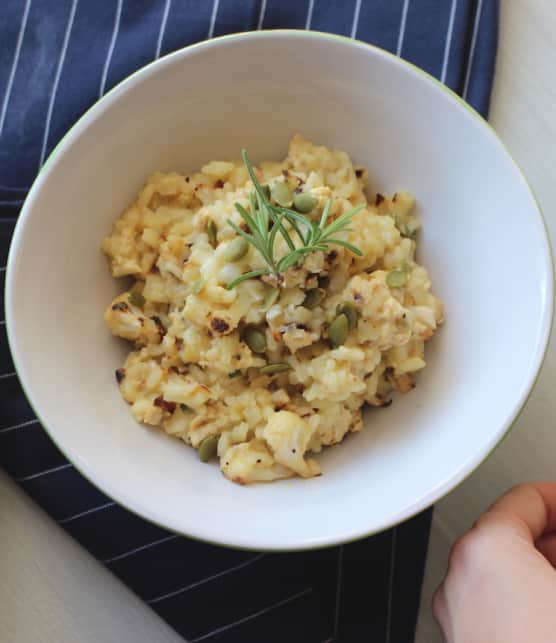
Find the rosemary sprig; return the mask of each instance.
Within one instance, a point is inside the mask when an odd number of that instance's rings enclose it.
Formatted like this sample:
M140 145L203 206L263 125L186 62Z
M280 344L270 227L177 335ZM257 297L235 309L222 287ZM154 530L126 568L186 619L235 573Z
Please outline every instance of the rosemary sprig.
M242 156L255 190L249 195L249 212L239 203L235 204L236 209L248 227L247 232L228 219L229 225L240 235L258 250L269 267L245 273L228 283L227 288L232 289L245 280L265 275L279 275L300 262L310 253L318 251L326 251L330 244L339 245L348 249L357 256L363 256L361 250L352 244L335 236L337 233L349 230L348 226L353 216L365 206L360 205L345 213L330 223L328 221L332 200L327 201L318 223L292 209L273 205L257 178L246 151L242 149ZM274 252L275 239L279 233L288 247L288 252L280 258L276 258ZM293 239L288 228L295 233L297 239Z

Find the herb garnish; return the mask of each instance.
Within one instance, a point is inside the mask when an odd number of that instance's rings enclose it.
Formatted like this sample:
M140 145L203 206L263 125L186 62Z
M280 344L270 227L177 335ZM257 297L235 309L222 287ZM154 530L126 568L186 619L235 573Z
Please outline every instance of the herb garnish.
M234 205L247 225L249 231L245 231L228 219L229 225L240 235L257 249L267 264L267 268L252 271L242 274L227 285L227 289L232 289L245 280L265 275L279 275L303 260L307 254L317 251L326 251L329 244L341 245L358 256L363 256L361 250L352 244L334 236L338 232L347 231L351 218L365 206L359 205L327 224L332 201L327 201L318 223L292 209L272 204L268 196L268 190L259 183L246 151L242 149L242 156L255 190L249 196L249 213L239 202ZM279 258L274 257L275 238L280 233L290 250L285 255ZM295 242L290 232L295 233Z

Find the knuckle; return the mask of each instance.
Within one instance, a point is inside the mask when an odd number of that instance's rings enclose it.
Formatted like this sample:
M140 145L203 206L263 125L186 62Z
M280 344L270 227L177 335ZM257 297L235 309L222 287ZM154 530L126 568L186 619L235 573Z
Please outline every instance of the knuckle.
M507 495L514 494L527 495L536 497L538 496L538 492L536 488L533 484L529 483L520 483L511 488Z
M476 526L470 531L461 536L453 545L450 556L450 566L454 571L470 569L478 564L482 564L491 558L492 548L495 544L488 533Z

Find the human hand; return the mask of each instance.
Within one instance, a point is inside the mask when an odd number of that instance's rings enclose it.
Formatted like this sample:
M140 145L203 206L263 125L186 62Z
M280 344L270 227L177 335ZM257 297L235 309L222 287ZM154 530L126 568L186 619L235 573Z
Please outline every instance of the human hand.
M555 643L556 637L556 483L539 483L518 486L499 499L453 547L446 578L435 594L433 605L434 614L444 633L447 643Z

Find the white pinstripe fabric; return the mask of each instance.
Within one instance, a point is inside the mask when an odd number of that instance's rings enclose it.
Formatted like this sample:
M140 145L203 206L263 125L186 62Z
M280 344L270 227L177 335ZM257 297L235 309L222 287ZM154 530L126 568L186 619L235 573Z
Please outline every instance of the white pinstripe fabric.
M26 0L23 13L15 50L4 97L0 111L0 137L1 137L6 116L9 101L18 64L28 19L29 12L31 5L31 0Z
M468 92L471 75L474 59L477 40L479 29L482 13L482 8L483 0L478 0L477 10L476 11L475 20L472 37L467 67L466 71L464 87L462 96L466 101Z
M356 38L360 15L361 5L361 0L356 0L353 17L351 30L350 35L352 38Z
M219 5L219 0L213 0L213 4L208 33L208 37L209 39L213 37Z
M445 84L449 65L450 54L455 18L457 7L457 0L452 0L448 26L447 30L446 41L440 80Z
M309 0L308 4L307 15L306 14L305 30L306 30L310 29L311 25L313 12L314 8L314 0Z
M342 586L343 576L343 560L344 546L340 545L338 549L337 572L336 589L335 606L333 639L337 639L339 632L339 622L341 603Z
M401 18L398 38L396 50L396 55L400 56L402 52L406 29L407 17L409 6L409 0L404 0Z
M108 502L96 507L86 510L80 512L60 520L58 520L58 524L66 524L80 518L103 510L116 505L116 502Z
M72 3L58 63L49 101L39 162L39 169L43 164L45 159L48 142L50 127L54 109L54 105L56 98L58 86L66 55L67 50L77 8L78 0L72 0Z
M314 589L308 588L296 594L243 618L237 620L229 624L211 631L197 638L191 639L191 643L198 643L246 622L247 622L270 611L294 601L311 593Z
M173 534L166 537L159 539L152 542L135 548L127 551L121 554L104 559L100 561L105 564L109 564L129 557L135 554L157 546L164 543L176 540L181 537L177 534Z
M160 56L163 40L167 22L172 0L166 0L158 38L156 48L155 57L157 60Z
M261 0L261 2L259 16L257 24L257 30L261 30L263 26L266 9L266 0Z
M18 482L28 481L31 480L58 472L73 467L72 463L66 463L66 464L55 467L50 468L36 473L14 479Z
M190 584L175 591L169 592L155 598L148 600L147 603L154 604L167 599L183 593L193 588L215 579L244 568L254 563L263 558L266 554L262 553L242 563L218 573L212 575L203 579Z
M33 420L26 421L0 429L0 434L9 432L30 426L38 424L39 421L37 419L33 419Z
M120 23L123 3L123 0L117 0L117 3L113 28L105 62L103 68L99 90L99 98L102 97L105 92L106 83L109 69L119 30Z
M394 527L391 531L391 549L390 556L389 579L388 589L387 612L387 616L385 638L385 643L391 643L391 628L393 608L393 590L394 582L397 539L397 527Z

